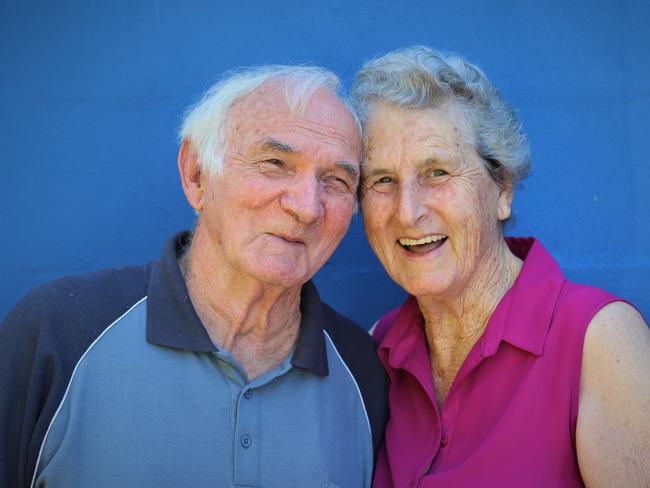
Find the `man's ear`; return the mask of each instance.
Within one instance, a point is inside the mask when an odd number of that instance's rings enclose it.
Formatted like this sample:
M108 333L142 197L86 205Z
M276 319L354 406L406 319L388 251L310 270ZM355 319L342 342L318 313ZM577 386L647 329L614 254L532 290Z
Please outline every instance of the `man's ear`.
M508 219L511 215L512 202L513 198L513 186L511 183L507 183L500 188L498 197L497 206L497 216L500 221L504 221Z
M204 188L202 184L201 171L198 156L192 145L190 140L186 138L183 141L178 156L178 166L182 185L184 193L189 204L193 207L196 212L200 212L203 208Z

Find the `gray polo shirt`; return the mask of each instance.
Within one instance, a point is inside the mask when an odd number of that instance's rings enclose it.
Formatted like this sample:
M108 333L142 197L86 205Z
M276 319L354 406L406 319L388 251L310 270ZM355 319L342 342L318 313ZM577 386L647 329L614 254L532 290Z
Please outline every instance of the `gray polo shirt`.
M35 457L30 480L34 486L79 487L205 486L288 487L362 487L371 485L374 454L380 442L386 417L386 379L367 333L322 303L311 282L303 287L301 331L296 349L279 367L249 382L240 366L228 352L214 346L194 311L176 261L187 235L179 235L169 242L161 260L143 267L125 268L61 282L30 296L10 314L0 334L9 334L12 341L25 340L16 331L33 322L46 329L45 344L37 344L29 367L49 368L49 373L27 388L28 396L45 398L47 406L32 421L32 440L24 429L18 442L27 443L26 453ZM24 306L34 307L34 299L40 303L38 321ZM13 383L3 376L6 368L0 368L0 388ZM114 310L92 314L93 305ZM116 285L130 290L110 295ZM100 319L104 325L87 324ZM29 456L25 468L29 475ZM1 348L9 347L4 339ZM62 311L61 299L67 303Z

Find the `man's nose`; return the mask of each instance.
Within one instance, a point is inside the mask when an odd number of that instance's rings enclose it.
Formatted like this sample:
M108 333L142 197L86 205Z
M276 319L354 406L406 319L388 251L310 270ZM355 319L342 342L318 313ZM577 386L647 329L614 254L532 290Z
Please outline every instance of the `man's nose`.
M323 202L321 196L320 183L316 177L312 175L306 175L295 179L284 191L280 199L280 204L284 211L285 211L304 224L309 224L318 220L323 213Z

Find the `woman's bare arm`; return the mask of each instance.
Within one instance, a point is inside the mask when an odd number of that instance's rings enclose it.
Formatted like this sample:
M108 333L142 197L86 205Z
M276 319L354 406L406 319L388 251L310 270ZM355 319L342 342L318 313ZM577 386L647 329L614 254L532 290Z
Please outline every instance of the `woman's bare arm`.
M581 377L579 409L576 436L578 463L586 487L650 487L650 330L638 312L631 306L622 302L615 302L608 305L596 314L589 325L585 339Z

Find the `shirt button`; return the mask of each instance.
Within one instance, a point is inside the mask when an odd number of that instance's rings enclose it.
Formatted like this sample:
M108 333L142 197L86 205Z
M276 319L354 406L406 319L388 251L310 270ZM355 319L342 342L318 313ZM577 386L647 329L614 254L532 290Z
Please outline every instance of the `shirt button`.
M250 399L253 395L253 391L250 389L248 390L246 390L243 395L246 399Z
M248 435L243 435L240 440L242 447L246 449L250 447L252 444L252 440L250 436Z
M447 446L448 444L448 439L444 437L441 439L440 446L443 448Z

